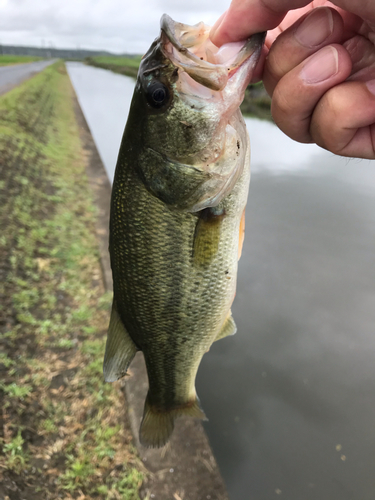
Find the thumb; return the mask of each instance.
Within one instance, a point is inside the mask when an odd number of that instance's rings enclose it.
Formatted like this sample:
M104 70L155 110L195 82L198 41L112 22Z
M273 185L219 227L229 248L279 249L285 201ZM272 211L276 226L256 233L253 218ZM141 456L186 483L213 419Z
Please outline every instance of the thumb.
M289 10L300 8L310 3L308 0L233 0L228 10L224 15L220 17L211 30L210 37L212 41L215 45L219 46L229 42L239 41L248 38L251 34L272 29L279 25Z

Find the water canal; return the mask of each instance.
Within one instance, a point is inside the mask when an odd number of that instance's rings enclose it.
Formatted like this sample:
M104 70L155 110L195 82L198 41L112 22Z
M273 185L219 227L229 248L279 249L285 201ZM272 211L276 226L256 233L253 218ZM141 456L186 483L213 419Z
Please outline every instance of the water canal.
M371 162L339 158L312 145L300 145L288 139L272 124L253 119L246 119L252 143L252 178L246 216L246 238L239 270L237 295L232 309L239 333L214 344L204 358L198 375L197 390L209 420L205 426L232 500L268 500L282 498L289 500L373 500L375 495L375 165ZM68 63L68 71L110 178L113 172L134 84L132 79L76 63Z

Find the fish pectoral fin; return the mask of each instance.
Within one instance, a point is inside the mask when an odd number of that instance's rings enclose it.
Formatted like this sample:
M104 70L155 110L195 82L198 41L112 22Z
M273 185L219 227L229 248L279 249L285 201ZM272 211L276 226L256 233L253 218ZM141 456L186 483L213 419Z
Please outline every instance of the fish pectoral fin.
M117 311L114 302L112 306L112 310L108 332L103 367L104 377L106 382L113 382L124 376L138 349L127 332Z
M239 239L238 256L238 260L240 259L242 252L243 245L244 241L245 233L245 210L244 208L240 223L239 234Z
M229 336L233 335L237 332L237 328L233 318L231 312L230 312L225 321L224 324L216 338L215 341L219 340L227 336Z
M222 222L225 216L224 210L220 206L213 208L207 208L199 212L194 236L193 247L193 260L195 265L202 266L209 265L212 261L218 251L222 227Z
M200 406L199 398L196 396L194 400L190 401L183 405L167 410L162 410L153 406L149 402L149 395L148 395L145 402L144 413L139 432L140 441L143 446L150 448L159 448L165 445L169 439L174 429L174 420L179 417L186 416L206 420L208 419Z

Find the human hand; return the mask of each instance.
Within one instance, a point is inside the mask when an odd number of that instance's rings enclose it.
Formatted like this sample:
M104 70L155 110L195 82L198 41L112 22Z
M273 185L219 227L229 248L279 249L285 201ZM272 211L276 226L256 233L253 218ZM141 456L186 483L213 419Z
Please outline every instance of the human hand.
M309 2L302 0L233 0L229 9L218 21L211 31L211 39L217 45L246 38L253 33L269 29L264 50L264 57L258 69L258 78L263 80L266 89L272 98L271 112L275 122L289 137L300 142L314 142L333 153L345 156L375 159L375 3L370 0L334 0L334 3L324 0Z

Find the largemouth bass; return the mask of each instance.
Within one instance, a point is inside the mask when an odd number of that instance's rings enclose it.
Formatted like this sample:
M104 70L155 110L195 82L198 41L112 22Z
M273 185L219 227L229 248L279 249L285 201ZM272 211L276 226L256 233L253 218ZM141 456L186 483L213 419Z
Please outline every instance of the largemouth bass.
M245 208L250 180L248 135L239 107L261 52L265 34L258 34L243 42L224 46L220 50L208 40L209 27L202 23L192 26L176 23L165 14L161 20L161 32L142 60L119 154L112 191L109 246L114 286L114 296L104 362L104 376L107 381L114 381L125 375L130 363L138 350L143 351L149 379L149 388L140 429L140 442L149 447L161 447L167 442L173 430L175 418L185 415L205 419L196 394L195 379L201 359L214 341L235 333L236 327L230 311L236 288L237 264L243 241Z

